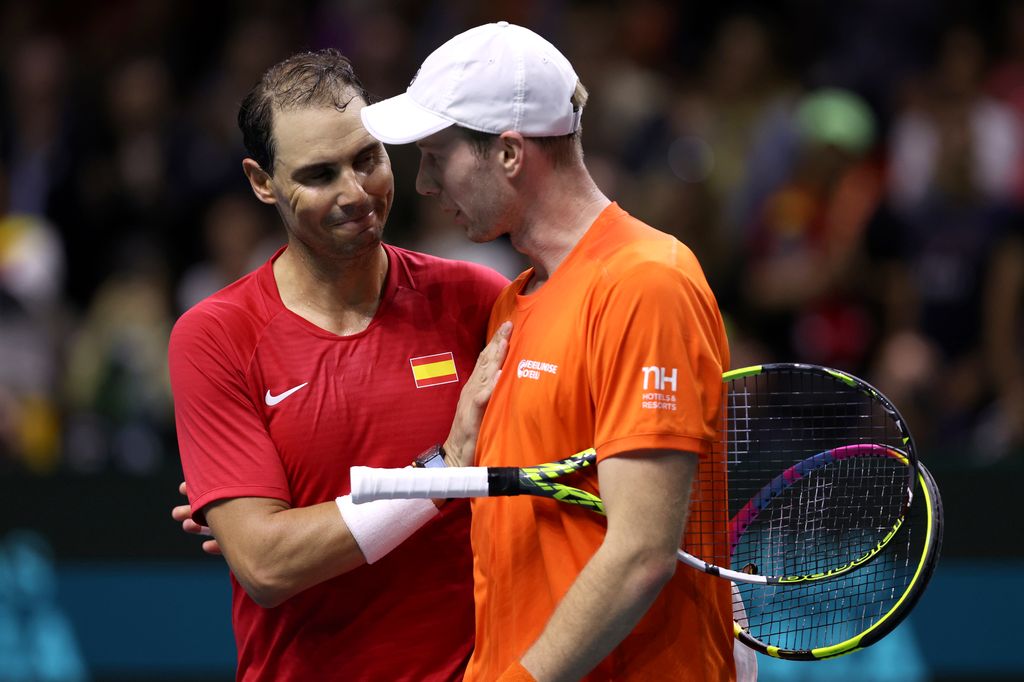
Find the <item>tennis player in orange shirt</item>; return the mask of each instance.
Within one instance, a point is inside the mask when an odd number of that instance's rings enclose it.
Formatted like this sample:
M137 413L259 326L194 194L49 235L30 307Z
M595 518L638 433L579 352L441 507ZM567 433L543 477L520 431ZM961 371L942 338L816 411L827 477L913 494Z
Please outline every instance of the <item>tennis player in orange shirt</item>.
M597 447L597 474L581 486L600 491L607 508L607 522L588 511L529 497L474 499L472 521L477 643L466 673L466 680L735 680L729 583L695 571L676 569L694 485L700 486L699 467L725 467L709 458L722 400L721 374L729 365L729 351L717 303L692 252L678 240L631 217L601 192L584 166L579 127L587 95L570 63L553 45L529 30L503 22L476 27L448 41L427 58L406 93L362 109L364 128L386 144L417 143L421 153L417 191L436 198L473 241L486 242L505 234L533 264L500 295L490 318L491 330L510 318L515 326L502 376L486 413L477 444L478 466L522 466Z

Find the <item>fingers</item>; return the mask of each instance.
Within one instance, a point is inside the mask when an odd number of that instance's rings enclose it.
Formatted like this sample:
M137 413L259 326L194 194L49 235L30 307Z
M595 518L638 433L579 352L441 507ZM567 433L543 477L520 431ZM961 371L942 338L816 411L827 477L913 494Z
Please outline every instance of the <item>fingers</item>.
M511 334L512 326L512 322L509 320L505 320L498 328L488 344L488 348L495 347L497 343L506 346L502 350L503 354L507 349L507 344Z
M508 350L508 344L512 329L512 325L511 321L506 321L498 328L485 348L482 354L487 364L495 368L500 368L504 361Z
M506 320L497 330L478 358L478 362L471 376L471 381L474 387L484 391L476 396L477 402L485 405L501 371L502 366L507 355L512 323Z
M201 525L192 520L191 515L191 507L188 505L180 505L173 508L171 515L174 520L181 523L183 531L187 533L204 535L213 537L209 527Z
M215 540L207 540L202 543L202 548L205 553L212 555L218 556L222 556L222 552L217 541Z
M202 535L212 537L212 532L208 526L201 525L197 523L190 518L181 519L182 530L187 533L197 535Z
M176 521L183 522L191 517L191 507L188 505L182 505L173 507L171 514L172 518Z
M191 515L191 506L187 504L173 507L171 515L174 520L181 523L183 531L189 534L206 536L210 538L202 543L202 549L205 553L216 556L223 556L218 542L213 537L212 532L209 527L201 525L192 520ZM178 487L178 492L182 495L187 497L187 484L183 480Z
M212 537L212 533L209 527L201 525L190 519L187 519L182 522L182 527L185 532L192 534L204 535L207 536Z
M512 326L511 322L504 322L497 330L485 348L478 357L477 364L462 390L449 436L444 445L450 466L467 466L472 463L475 450L476 440L484 412L501 372L501 367L507 355Z

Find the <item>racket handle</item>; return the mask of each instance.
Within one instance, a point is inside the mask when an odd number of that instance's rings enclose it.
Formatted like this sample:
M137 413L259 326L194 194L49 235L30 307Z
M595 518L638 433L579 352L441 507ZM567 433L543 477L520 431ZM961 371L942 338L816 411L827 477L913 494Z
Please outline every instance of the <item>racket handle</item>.
M353 466L350 470L351 496L355 504L383 499L403 499L416 498L435 499L481 497L488 496L488 476L487 467L420 468L411 467L392 469Z

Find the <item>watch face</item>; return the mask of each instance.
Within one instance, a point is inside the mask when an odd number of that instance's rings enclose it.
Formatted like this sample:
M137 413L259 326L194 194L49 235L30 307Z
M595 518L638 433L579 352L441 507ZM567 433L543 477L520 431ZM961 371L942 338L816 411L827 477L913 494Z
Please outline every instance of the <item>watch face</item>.
M444 450L439 444L435 444L415 459L414 466L421 468L436 468L445 467L444 456Z

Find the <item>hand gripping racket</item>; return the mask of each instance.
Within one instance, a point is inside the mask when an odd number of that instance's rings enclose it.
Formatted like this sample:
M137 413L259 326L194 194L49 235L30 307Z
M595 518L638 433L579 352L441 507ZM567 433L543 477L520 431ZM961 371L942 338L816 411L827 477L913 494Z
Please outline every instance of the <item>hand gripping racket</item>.
M845 373L810 365L773 364L735 370L722 376L727 388L718 438L709 456L701 460L680 560L695 569L733 581L737 637L759 651L782 658L815 660L848 653L876 641L901 621L930 579L941 537L941 505L932 478L918 464L912 438L896 408L872 386ZM593 448L560 461L528 467L384 470L353 466L351 477L353 501L407 497L480 497L500 495L530 495L548 497L603 513L603 503L595 493L554 481L589 468L597 459Z

